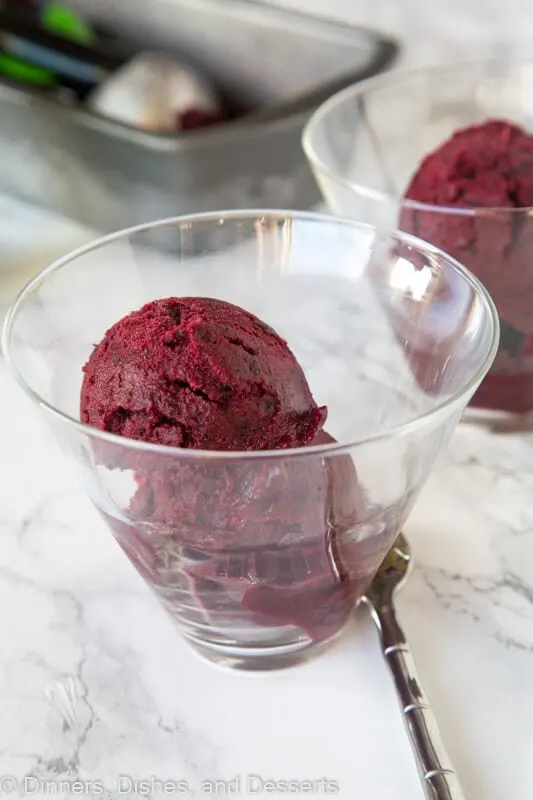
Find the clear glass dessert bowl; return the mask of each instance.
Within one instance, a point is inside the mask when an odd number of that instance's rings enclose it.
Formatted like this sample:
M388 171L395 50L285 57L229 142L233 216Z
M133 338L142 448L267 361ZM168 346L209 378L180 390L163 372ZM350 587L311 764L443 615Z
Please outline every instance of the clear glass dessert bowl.
M432 204L403 198L422 161L458 131L492 120L504 120L533 134L533 62L486 62L391 73L348 88L326 101L309 121L303 137L304 149L327 203L334 213L359 219L385 230L404 230L432 243L460 261L482 281L495 301L501 319L501 343L497 358L471 404L478 409L490 409L489 418L498 411L520 414L533 411L533 190L533 139L526 152L515 152L513 173L527 188L504 204L489 198L501 175L497 164L479 199L452 204ZM486 146L480 148L479 158L488 160L495 141L487 134Z
M498 344L498 320L492 301L475 276L437 249L407 235L384 233L361 223L306 213L245 211L184 217L121 232L80 249L47 267L21 293L6 318L3 339L4 355L16 379L40 409L117 542L172 617L181 633L197 652L217 663L250 670L275 668L297 663L319 651L342 630L412 507L440 451L493 360ZM82 424L79 413L82 367L110 325L147 302L161 297L213 297L241 306L269 324L288 342L303 369L317 403L329 409L324 431L312 446L269 451L224 452L170 447L126 438Z

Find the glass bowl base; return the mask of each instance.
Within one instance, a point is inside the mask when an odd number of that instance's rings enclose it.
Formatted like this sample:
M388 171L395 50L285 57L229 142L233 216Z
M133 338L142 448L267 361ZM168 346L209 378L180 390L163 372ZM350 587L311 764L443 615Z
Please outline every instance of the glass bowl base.
M181 632L186 643L201 660L232 671L255 672L263 672L291 668L305 663L322 654L343 633L344 627L328 639L317 643L308 637L290 644L255 647L238 644L233 644L202 640Z

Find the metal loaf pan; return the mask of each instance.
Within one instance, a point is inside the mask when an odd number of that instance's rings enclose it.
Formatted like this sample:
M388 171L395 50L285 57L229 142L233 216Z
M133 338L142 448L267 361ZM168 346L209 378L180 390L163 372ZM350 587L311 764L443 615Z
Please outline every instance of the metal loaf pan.
M320 195L304 158L300 141L303 126L315 107L339 88L383 70L394 60L397 44L368 31L308 17L246 0L116 0L80 0L78 7L90 19L132 43L132 51L156 48L180 54L206 70L233 105L249 112L235 122L178 136L152 135L98 116L80 107L70 107L33 91L0 82L0 189L55 210L86 225L104 232L178 214L220 209L284 207L307 208L319 201Z

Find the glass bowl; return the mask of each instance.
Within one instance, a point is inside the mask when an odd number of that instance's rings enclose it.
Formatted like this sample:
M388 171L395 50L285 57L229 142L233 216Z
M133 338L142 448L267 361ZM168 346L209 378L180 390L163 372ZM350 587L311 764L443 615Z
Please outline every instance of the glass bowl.
M406 235L381 234L370 226L332 217L300 213L243 211L185 217L127 230L80 249L43 270L20 294L6 319L3 342L5 356L14 376L43 412L58 441L123 551L154 591L194 650L216 663L252 670L270 669L298 663L319 650L342 630L407 516L441 448L446 444L464 407L488 369L497 349L498 321L487 291L464 268L432 247ZM206 295L235 303L251 311L277 330L289 343L304 370L317 403L329 406L326 431L313 446L290 450L231 452L174 448L131 440L86 426L78 418L83 364L110 325L153 298Z
M494 299L501 319L501 341L499 353L488 375L473 399L473 407L521 414L533 410L533 208L450 208L403 200L404 194L421 161L458 130L491 119L504 119L533 132L533 63L489 62L392 73L348 88L325 102L308 123L303 140L305 151L326 200L333 212L360 219L384 229L399 229L417 235L449 253L477 275ZM531 160L520 168L533 169Z

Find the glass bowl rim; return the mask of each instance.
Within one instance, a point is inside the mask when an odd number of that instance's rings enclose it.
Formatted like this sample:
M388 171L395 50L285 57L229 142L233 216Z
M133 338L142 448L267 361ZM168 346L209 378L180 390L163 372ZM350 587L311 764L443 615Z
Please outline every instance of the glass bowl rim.
M355 182L338 173L317 150L315 146L315 132L323 123L325 118L344 104L351 102L371 91L389 88L406 80L419 76L432 74L437 75L446 72L484 67L510 67L530 64L533 69L533 59L487 58L487 59L396 70L355 83L334 94L318 107L306 123L302 135L302 147L309 162L315 171L324 175L339 185L366 198L383 203L395 203L403 210L471 217L490 216L497 214L522 214L533 217L533 206L515 207L484 206L465 208L427 203L399 197L391 193L373 189L367 185Z
M10 306L3 325L1 343L7 367L16 381L28 397L53 417L78 433L117 446L169 457L218 460L280 459L345 454L358 447L372 443L405 436L419 430L445 410L459 403L488 372L499 347L499 317L493 300L481 282L464 266L438 248L414 236L398 231L383 231L369 224L348 218L315 212L268 209L246 209L208 212L178 216L141 224L94 239L51 262L26 283ZM203 223L214 224L260 218L293 220L357 229L394 238L422 253L439 257L459 275L483 301L492 325L492 339L482 365L464 385L450 397L436 403L434 407L401 423L368 436L348 441L285 449L248 451L228 451L179 448L136 440L103 431L84 423L57 408L38 393L26 380L18 368L11 351L11 337L19 311L26 300L49 276L89 253L104 248L109 244L143 233L163 228Z

